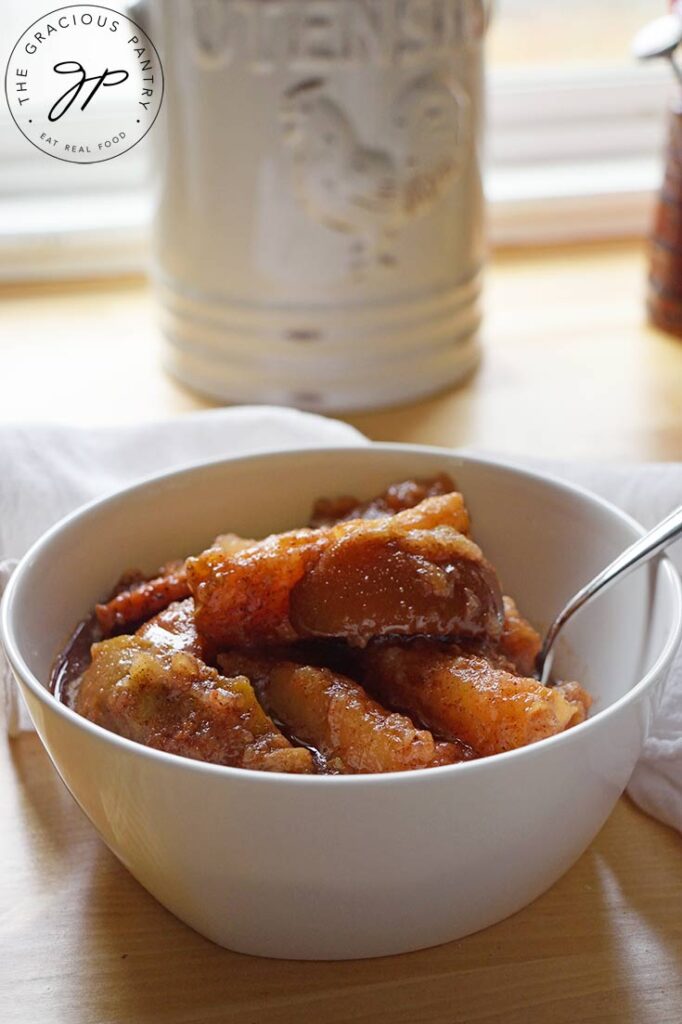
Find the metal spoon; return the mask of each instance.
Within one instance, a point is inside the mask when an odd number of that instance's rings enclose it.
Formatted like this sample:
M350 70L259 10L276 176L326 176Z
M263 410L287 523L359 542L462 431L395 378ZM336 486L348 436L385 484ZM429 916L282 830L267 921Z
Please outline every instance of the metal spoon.
M669 14L653 21L639 31L632 42L632 52L634 56L641 60L664 58L668 60L678 81L682 84L682 71L674 58L674 52L682 41L682 17L677 14Z
M651 530L629 547L587 584L576 593L554 620L546 634L542 648L536 659L535 677L546 684L551 671L553 647L560 631L577 610L581 608L597 594L620 578L650 559L676 540L682 537L682 504Z

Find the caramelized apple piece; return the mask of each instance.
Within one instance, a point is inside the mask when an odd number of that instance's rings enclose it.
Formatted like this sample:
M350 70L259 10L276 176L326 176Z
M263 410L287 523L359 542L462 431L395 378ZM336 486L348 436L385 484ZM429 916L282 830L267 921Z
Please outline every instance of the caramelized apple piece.
M425 634L443 636L499 637L504 613L497 576L476 545L459 531L469 525L461 495L454 493L427 499L415 507L385 519L355 520L318 530L300 530L273 536L231 555L214 548L187 562L188 576L195 602L198 630L217 646L244 646L289 642L308 637L338 637L360 646L376 636Z
M377 518L389 516L418 504L427 497L449 493L455 490L454 482L447 474L443 473L431 478L403 481L392 484L382 493L366 502L362 502L354 497L321 498L315 503L309 525L313 527L325 526L355 518ZM502 634L494 650L504 656L521 675L532 676L536 658L541 646L540 635L520 613L513 599L505 595L504 600L505 616Z
M363 646L370 638L385 636L494 636L500 633L501 596L494 571L472 541L448 527L436 527L431 530L409 532L394 540L362 531L342 537L327 548L292 591L290 598L290 621L298 637L345 637L352 645Z
M427 497L451 492L455 490L454 482L447 474L443 473L431 478L403 481L392 484L382 493L366 502L362 502L354 497L321 498L315 503L309 525L313 527L325 526L355 518L377 518L389 516L416 505ZM505 617L503 630L494 651L503 655L520 674L532 677L536 658L541 646L540 635L520 613L513 599L505 595L504 600Z
M551 689L560 693L566 700L570 704L576 707L576 717L569 722L569 727L585 720L587 716L593 701L591 696L578 682L572 681L557 682Z
M361 686L349 678L325 668L298 665L293 662L254 658L235 652L217 656L221 669L226 674L234 672L249 676L264 707L297 739L316 748L324 755L332 769L353 773L392 772L455 763L473 756L463 743L436 741L430 732L418 728L404 715L390 712L368 696Z
M533 627L520 613L513 599L505 595L504 600L504 623L502 633L497 645L500 652L509 660L520 675L529 677L533 675L537 656L541 648L541 637Z
M281 535L274 535L231 557L213 549L187 562L190 587L195 600L197 624L202 634L218 646L243 646L294 641L297 635L289 619L289 604L291 592L318 555L325 538L306 529Z
M308 750L293 747L262 710L247 677L225 679L192 654L157 645L146 637L122 635L93 645L91 664L82 677L74 706L78 712L103 727L139 743L182 756L225 765L270 771L305 773L313 771L313 758Z
M193 599L190 597L180 602L175 602L142 625L137 631L136 635L150 641L156 648L170 652L182 652L191 654L204 661L209 660L206 641L198 633L195 620Z
M190 593L184 560L177 560L164 565L155 577L147 580L138 579L121 589L107 602L95 605L95 612L103 634L108 636L115 632L121 632L146 620L161 611L173 602L185 599ZM230 554L255 542L229 533L217 537L213 544L214 549Z
M342 496L334 498L321 498L316 501L312 511L309 526L315 528L332 525L339 522L360 518L365 519L382 518L416 506L426 498L455 492L455 484L447 474L442 473L432 478L403 481L391 484L384 492L366 502L362 502L352 496Z
M484 756L514 749L558 733L584 720L591 700L577 683L549 688L534 680L516 676L481 656L451 645L417 641L407 645L377 645L363 654L365 678L370 691L386 704L402 709L444 737L460 739Z
M164 568L157 577L135 583L121 591L106 603L96 605L95 610L100 627L105 635L125 629L146 619L160 611L172 602L181 600L189 595L189 587L183 562L176 562Z

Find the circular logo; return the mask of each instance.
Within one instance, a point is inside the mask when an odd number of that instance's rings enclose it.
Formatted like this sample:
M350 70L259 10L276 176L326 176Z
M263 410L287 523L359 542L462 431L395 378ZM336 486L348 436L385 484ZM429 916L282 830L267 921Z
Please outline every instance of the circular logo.
M163 97L163 72L159 56L152 42L140 26L121 13L101 5L79 4L60 8L41 17L24 32L12 50L5 75L5 90L10 112L18 128L33 145L54 158L77 163L93 163L111 159L131 149L146 135L157 117Z

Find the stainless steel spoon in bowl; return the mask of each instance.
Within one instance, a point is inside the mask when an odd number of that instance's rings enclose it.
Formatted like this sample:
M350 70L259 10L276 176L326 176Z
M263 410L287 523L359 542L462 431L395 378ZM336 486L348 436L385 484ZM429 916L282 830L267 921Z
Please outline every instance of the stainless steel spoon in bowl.
M546 684L550 675L554 644L560 631L573 615L597 594L634 569L646 562L682 536L682 504L658 524L624 551L609 565L574 595L557 616L547 631L541 650L536 659L535 677Z

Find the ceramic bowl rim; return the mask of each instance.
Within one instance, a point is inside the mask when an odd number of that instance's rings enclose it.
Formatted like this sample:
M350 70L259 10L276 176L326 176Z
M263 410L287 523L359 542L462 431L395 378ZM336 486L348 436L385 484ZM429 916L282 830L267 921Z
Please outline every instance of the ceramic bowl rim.
M493 770L498 766L543 755L552 746L574 742L577 736L597 729L631 703L635 703L667 668L682 636L682 581L669 560L663 556L660 563L673 590L670 627L662 649L644 676L621 697L574 728L524 747L472 761L405 772L328 776L259 771L209 763L158 750L120 736L88 720L63 704L37 678L28 667L15 636L14 621L17 611L13 606L22 578L64 530L97 511L170 480L202 471L242 462L320 454L330 457L343 453L359 454L364 451L395 452L457 459L464 463L484 466L546 485L599 506L639 535L645 532L641 524L616 506L583 487L560 479L552 474L527 469L507 459L478 455L440 446L385 442L366 445L299 446L194 462L172 470L146 477L131 485L82 505L61 519L40 536L21 559L11 576L0 605L0 638L12 668L35 697L49 709L98 740L134 755L167 763L170 768L263 785L326 786L330 789L363 786L420 784L425 778L449 776L460 778Z

